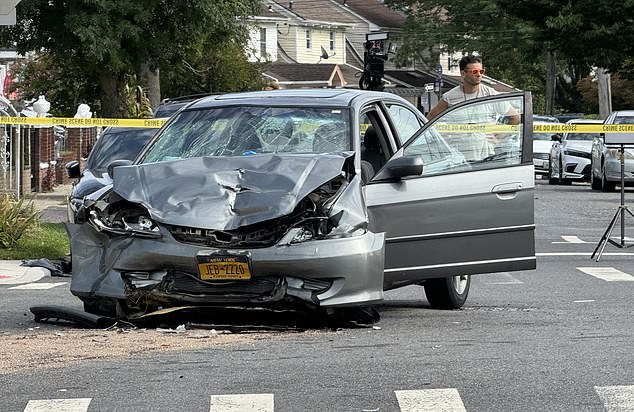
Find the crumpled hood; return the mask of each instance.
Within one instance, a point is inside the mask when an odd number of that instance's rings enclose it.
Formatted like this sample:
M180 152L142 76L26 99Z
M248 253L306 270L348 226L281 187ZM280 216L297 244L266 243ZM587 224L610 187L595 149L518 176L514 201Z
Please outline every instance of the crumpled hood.
M352 153L337 154L265 154L237 157L205 157L120 167L114 168L113 190L126 200L144 205L154 220L168 224L218 230L228 230L280 217L289 214L303 198L323 184L340 175L345 161Z

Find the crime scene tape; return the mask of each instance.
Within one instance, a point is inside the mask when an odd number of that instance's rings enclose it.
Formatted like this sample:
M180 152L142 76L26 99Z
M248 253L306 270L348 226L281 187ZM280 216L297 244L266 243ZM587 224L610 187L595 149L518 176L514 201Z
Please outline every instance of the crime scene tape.
M126 119L104 118L70 118L48 117L43 118L29 117L14 117L0 116L0 124L39 125L51 125L82 127L108 126L127 127L159 128L167 121L163 119ZM613 125L595 124L563 124L554 123L550 124L538 124L533 126L533 133L634 133L634 124L617 124ZM456 124L436 123L434 127L438 132L471 132L494 133L510 133L519 131L521 126L515 125L491 124Z
M159 128L165 123L165 119L125 119L103 118L79 118L33 117L12 117L0 116L0 124L38 125L50 125L82 127L108 126L127 127Z

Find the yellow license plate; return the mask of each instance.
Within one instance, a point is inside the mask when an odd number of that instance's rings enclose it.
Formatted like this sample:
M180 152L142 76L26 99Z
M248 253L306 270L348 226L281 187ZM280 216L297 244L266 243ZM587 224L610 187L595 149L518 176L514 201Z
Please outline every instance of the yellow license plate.
M248 259L244 256L231 256L215 257L211 256L204 262L198 261L198 268L201 280L247 280L251 278L251 274Z

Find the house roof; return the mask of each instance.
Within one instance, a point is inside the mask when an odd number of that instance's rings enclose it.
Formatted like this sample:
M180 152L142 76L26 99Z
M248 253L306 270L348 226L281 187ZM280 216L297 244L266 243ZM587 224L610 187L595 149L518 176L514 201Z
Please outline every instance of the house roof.
M271 18L276 19L281 19L285 17L281 13L277 12L274 8L269 6L270 5L262 1L259 13L256 15L259 17Z
M356 19L344 10L328 0L267 0L268 2L277 4L288 12L292 13L302 19L315 22L353 24L358 22Z
M273 63L265 67L263 72L266 76L276 80L281 85L287 88L307 86L320 87L345 86L346 81L339 65L335 64L311 64L289 63Z
M367 20L383 28L393 28L400 29L405 22L406 18L405 14L390 8L384 4L381 0L333 0L336 2L348 8L353 12Z

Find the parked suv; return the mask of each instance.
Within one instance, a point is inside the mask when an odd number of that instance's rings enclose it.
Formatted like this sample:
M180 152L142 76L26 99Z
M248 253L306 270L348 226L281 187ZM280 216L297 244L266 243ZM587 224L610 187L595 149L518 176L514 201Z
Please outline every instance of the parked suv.
M601 190L605 192L613 191L616 185L621 183L621 167L619 155L620 148L607 146L603 134L594 139L591 150L591 187L595 190ZM623 111L615 111L605 120L604 124L634 124L634 110L627 110ZM624 149L624 180L626 184L634 182L634 149Z

